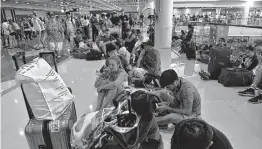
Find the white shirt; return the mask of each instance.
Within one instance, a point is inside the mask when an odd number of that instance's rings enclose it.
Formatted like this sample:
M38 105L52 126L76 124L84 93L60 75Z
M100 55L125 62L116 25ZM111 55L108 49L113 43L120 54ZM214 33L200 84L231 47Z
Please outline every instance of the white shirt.
M14 22L13 24L15 29L18 30L20 30L20 28L18 24Z
M72 19L70 18L68 18L66 19L67 31L74 31L74 27L75 21L72 17ZM72 23L72 21L73 21L73 22Z
M87 19L83 21L82 25L84 26L88 26L89 24L89 20Z
M34 18L36 19L32 18L33 27L34 31L41 31L41 25L40 24L41 20L38 18Z
M127 50L126 47L122 47L118 50L118 54L126 58L127 61L130 62L130 54Z
M9 35L10 34L8 29L9 25L7 22L3 22L5 23L2 23L2 30L4 34L5 35Z
M135 47L138 48L140 46L142 46L140 45L144 42L146 42L150 39L148 37L144 37L142 41L140 39L135 43Z

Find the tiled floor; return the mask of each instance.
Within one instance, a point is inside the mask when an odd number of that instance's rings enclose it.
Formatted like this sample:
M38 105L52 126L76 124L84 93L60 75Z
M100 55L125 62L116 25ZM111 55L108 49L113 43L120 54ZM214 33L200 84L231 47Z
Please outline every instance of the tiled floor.
M190 61L183 61L187 63L176 67L172 65L179 75L188 79L194 83L198 88L202 98L202 108L203 118L208 122L224 132L228 137L232 143L235 149L261 149L262 145L262 104L254 105L247 103L248 98L241 97L237 95L237 92L244 88L226 88L214 81L202 81L196 73L192 70L194 62ZM93 85L96 77L94 72L103 65L104 61L97 61L89 62L84 60L70 59L61 64L59 67L59 73L62 77L68 86L72 87L75 100L78 118L85 113L90 112L95 105L97 93ZM28 120L27 114L21 92L20 87L2 96L1 103L2 125L1 129L2 139L2 149L14 149L21 148L26 149L28 146L24 135L23 130ZM166 149L170 149L170 139L172 135L172 131L162 131L162 133ZM196 71L205 66L196 65L195 68ZM186 76L184 72L185 72L191 76ZM186 66L186 71L184 70L184 66ZM3 83L1 87L5 87Z

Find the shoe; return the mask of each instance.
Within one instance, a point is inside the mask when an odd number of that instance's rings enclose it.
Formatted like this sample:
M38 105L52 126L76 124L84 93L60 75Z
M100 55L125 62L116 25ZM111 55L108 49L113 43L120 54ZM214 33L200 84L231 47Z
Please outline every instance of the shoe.
M249 88L243 91L238 92L239 95L242 96L254 97L255 95L255 90L253 88Z
M248 100L249 103L256 104L262 103L262 94L261 94L257 96Z
M205 74L205 73L201 71L200 73L199 71L199 74L202 80L209 80L209 76Z

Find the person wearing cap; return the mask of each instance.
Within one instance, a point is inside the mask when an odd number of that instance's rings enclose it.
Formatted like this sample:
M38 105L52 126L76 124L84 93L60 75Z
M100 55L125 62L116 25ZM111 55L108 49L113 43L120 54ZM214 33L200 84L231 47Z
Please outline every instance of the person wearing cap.
M141 46L142 42L145 42L149 41L149 38L144 36L142 32L138 29L137 28L136 33L138 38L137 42L136 42L131 54L131 59L135 60L133 61L138 61L137 60L142 49L141 50ZM135 59L136 56L136 60Z
M104 53L105 57L107 57L106 46L108 44L110 44L116 42L116 39L112 36L111 35L109 31L109 29L105 29L101 31L103 32L97 37L96 42L96 43L100 50Z

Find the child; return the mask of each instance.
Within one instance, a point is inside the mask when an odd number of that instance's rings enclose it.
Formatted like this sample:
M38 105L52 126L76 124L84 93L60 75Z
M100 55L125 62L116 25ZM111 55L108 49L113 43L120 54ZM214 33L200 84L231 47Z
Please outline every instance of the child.
M87 50L92 48L92 44L91 46L92 43L90 43L90 40L85 36L84 35L82 39L79 43L79 48L82 49Z
M153 95L140 90L135 92L131 94L131 105L132 109L141 117L138 128L140 129L139 133L138 146L142 149L162 149L163 147L163 143L162 138L159 131L159 128L156 121L153 110L153 100L157 100L155 96Z

